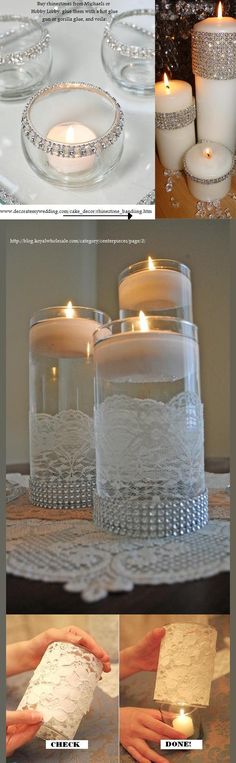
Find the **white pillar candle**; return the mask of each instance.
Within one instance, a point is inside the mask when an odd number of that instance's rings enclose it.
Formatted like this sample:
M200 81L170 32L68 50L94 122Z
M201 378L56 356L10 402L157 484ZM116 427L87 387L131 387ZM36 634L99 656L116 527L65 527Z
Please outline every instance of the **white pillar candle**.
M184 313L181 317L192 321L192 299L191 282L190 277L179 269L179 264L175 262L176 270L168 264L168 260L159 262L149 257L147 261L142 263L137 263L137 269L140 264L140 269L135 270L135 265L131 267L119 284L119 303L121 318L126 311L130 313L143 310L151 315L151 312L177 309L181 308Z
M220 2L218 9L219 16L208 18L195 24L192 34L192 47L193 69L195 76L197 111L197 128L198 140L209 140L221 143L234 152L236 145L236 20L229 17L222 17L222 8Z
M165 635L161 643L156 680L154 699L158 701L180 706L209 706L211 683L213 678L217 631L209 626L196 623L172 623L165 627Z
M173 719L172 724L173 728L178 731L183 733L188 738L192 736L194 732L194 728L193 723L191 716L187 715L182 707L179 714Z
M93 131L85 125L76 122L74 123L65 123L67 122L54 125L49 131L46 137L49 140L59 144L66 144L70 145L84 143L95 140L97 137ZM82 157L64 157L48 154L48 163L58 172L66 174L81 172L88 170L93 166L95 159L95 155L90 155Z
M40 321L32 326L30 330L30 348L31 352L49 356L52 358L69 358L83 356L89 359L93 351L93 343L92 338L94 333L100 324L94 320L76 316L76 308L70 307L61 308L61 317L50 318Z
M192 111L193 105L192 86L186 82L179 80L169 80L165 78L165 81L156 83L155 88L155 97L156 125L158 125L158 117L161 121L163 114L163 125L168 124L172 124L171 120L176 125L174 129L156 126L156 140L159 157L161 162L164 167L170 170L181 170L183 167L183 159L186 152L195 142L195 131L194 116ZM179 124L183 124L183 126L177 126Z
M233 166L233 156L230 150L225 146L211 142L203 142L195 145L187 152L184 162L184 166L187 176L188 186L191 194L197 199L203 201L212 201L221 199L229 192L231 185L231 178Z

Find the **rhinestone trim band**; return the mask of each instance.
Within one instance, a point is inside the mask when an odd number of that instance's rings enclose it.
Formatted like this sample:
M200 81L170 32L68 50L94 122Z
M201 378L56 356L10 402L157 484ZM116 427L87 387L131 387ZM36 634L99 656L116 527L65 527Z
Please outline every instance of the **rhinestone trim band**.
M93 495L96 484L96 475L94 470L89 478L82 477L78 480L66 480L62 478L46 481L36 478L30 479L29 485L30 495L30 499L33 505L44 508L63 509L81 509L93 507Z
M19 204L21 203L16 197L7 190L4 187L0 186L0 204L10 205Z
M225 80L236 78L236 32L229 33L213 32L215 33L192 31L192 69L194 74L204 78L213 79Z
M166 130L178 129L188 125L195 121L196 115L196 111L195 100L192 105L182 110L176 112L164 113L156 113L155 120L156 127L159 129Z
M211 185L222 182L232 175L233 165L232 163L232 168L226 173L223 176L214 178L204 179L198 177L198 178L192 175L189 171L185 160L184 162L184 170L187 176L192 180L199 183L206 185Z
M116 534L129 535L135 537L165 537L182 535L197 531L208 523L208 492L206 490L194 498L186 500L173 502L171 501L166 504L159 504L151 507L144 501L135 501L131 508L128 500L123 502L112 499L99 497L96 491L94 491L94 520L97 526Z
M124 114L119 104L114 97L106 91L99 87L84 83L71 83L58 83L50 87L39 90L31 99L27 104L22 115L22 130L29 141L44 152L63 157L71 157L69 158L88 156L94 154L98 154L103 150L110 147L120 136L124 128ZM102 96L108 100L115 110L115 116L111 128L100 138L85 143L69 144L57 143L45 138L34 129L30 116L30 112L33 105L37 99L62 89L66 90L71 89L80 89L87 90Z
M147 193L139 202L138 200L138 205L154 205L155 203L155 189Z
M147 48L143 48L139 46L129 45L121 43L112 32L111 29L114 20L122 21L122 19L127 17L127 11L118 15L114 13L106 25L104 31L104 39L109 47L121 54L121 55L129 58L147 60L153 60L155 57L155 49ZM128 12L129 17L137 15L142 16L147 15L155 17L155 12L150 9L139 9ZM145 31L146 34L151 37L153 33L149 33ZM132 28L140 29L135 25L131 25Z
M30 19L31 25L37 29L41 30L41 37L38 43L24 50L20 51L16 51L12 52L5 56L0 56L0 66L4 66L7 64L20 64L33 59L45 51L45 49L49 46L51 38L49 33L41 24ZM0 16L0 21L10 21L29 22L29 18L25 17L8 15L3 15L5 16Z

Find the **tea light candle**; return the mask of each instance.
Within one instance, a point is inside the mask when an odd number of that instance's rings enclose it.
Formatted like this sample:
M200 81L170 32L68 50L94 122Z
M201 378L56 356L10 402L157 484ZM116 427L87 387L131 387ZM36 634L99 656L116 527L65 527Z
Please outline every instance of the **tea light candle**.
M218 6L218 16L204 19L195 25L192 32L192 49L193 71L195 75L197 111L197 127L198 141L207 139L221 143L234 152L236 145L236 19L229 17L223 17L222 2Z
M184 153L195 143L195 128L194 124L195 114L195 110L191 85L186 82L179 80L169 80L164 74L164 81L156 83L155 88L156 132L156 140L159 157L161 162L164 167L170 170L181 170L183 166Z
M66 122L54 125L49 131L47 135L47 139L57 143L67 144L86 143L93 140L97 137L91 129L85 125L76 122L71 124ZM64 157L48 154L48 163L58 172L66 174L71 173L82 172L89 169L93 166L95 159L95 155L90 155L82 157Z
M147 312L158 311L171 310L182 307L188 313L181 317L192 320L192 299L190 273L187 268L171 261L168 266L168 260L155 260L149 256L147 261L132 266L124 272L124 278L120 277L119 290L119 302L121 318L127 312L134 314L136 311L143 310ZM181 272L181 266L185 272Z
M53 358L66 358L82 356L87 357L92 354L93 348L92 339L94 331L99 327L99 323L94 320L76 316L76 311L73 307L70 301L66 307L61 309L61 317L51 318L46 319L34 324L31 328L30 333L30 348L31 352L49 356Z
M178 731L183 733L188 738L192 736L194 732L194 728L192 718L188 715L186 715L184 710L182 707L179 714L173 719L172 724L173 728Z
M221 199L229 192L231 183L231 177L233 165L233 156L229 149L219 144L213 143L203 142L195 145L188 151L185 157L184 166L187 177L188 186L191 194L200 201L212 201Z

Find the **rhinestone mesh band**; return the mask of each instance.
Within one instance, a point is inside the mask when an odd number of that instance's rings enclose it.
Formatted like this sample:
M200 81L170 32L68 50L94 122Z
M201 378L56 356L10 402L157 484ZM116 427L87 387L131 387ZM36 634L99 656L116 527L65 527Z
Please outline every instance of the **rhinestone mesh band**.
M104 30L104 38L107 44L114 50L124 56L129 58L147 60L153 60L155 57L155 49L145 48L138 46L124 44L119 41L111 31L112 23L118 18L115 13L110 19L106 26ZM136 10L130 11L129 16L133 16L137 15L141 16L144 15L155 16L154 11L146 9ZM119 14L119 19L120 21L127 16L127 12ZM152 36L152 33L148 34L148 30L140 30L144 32L149 36ZM133 28L139 29L136 25L131 25L132 29Z
M206 490L194 498L181 501L171 501L167 504L159 504L151 508L145 501L135 501L131 507L129 501L121 501L112 499L99 497L96 491L94 491L94 520L97 526L116 534L129 535L135 537L165 537L182 535L196 531L208 523L208 494Z
M97 154L111 145L118 139L124 128L124 115L118 102L106 91L101 88L85 83L59 83L49 87L39 90L31 99L27 104L22 115L22 129L29 141L44 152L66 158L82 157ZM62 89L78 89L89 90L90 92L97 93L105 98L111 103L115 110L115 116L111 127L103 137L85 143L69 144L56 143L41 136L33 127L30 117L30 112L31 108L37 99Z
M34 22L30 20L33 27L42 28L42 32L41 37L38 43L32 46L27 49L21 51L17 51L12 52L5 56L0 56L0 66L4 66L7 64L20 64L33 59L42 53L49 46L50 40L50 35L47 31L43 29L42 25ZM21 17L9 15L0 16L0 20L5 22L12 21L29 22L29 17Z
M94 471L89 478L82 477L78 480L66 480L61 478L56 480L46 481L36 478L30 479L29 485L30 493L30 499L33 505L46 508L63 509L68 509L93 508L93 495L96 484L96 475Z
M222 176L220 177L206 179L198 178L192 175L189 171L185 160L184 163L184 170L187 176L192 180L199 183L206 185L211 185L222 182L232 175L233 168L233 164L230 170Z
M191 106L182 110L176 112L164 113L156 113L155 120L156 127L163 130L179 129L190 124L195 120L196 116L196 111L195 102L193 102Z
M204 78L213 79L225 80L236 78L236 32L229 33L213 32L215 33L192 31L192 69L194 74Z

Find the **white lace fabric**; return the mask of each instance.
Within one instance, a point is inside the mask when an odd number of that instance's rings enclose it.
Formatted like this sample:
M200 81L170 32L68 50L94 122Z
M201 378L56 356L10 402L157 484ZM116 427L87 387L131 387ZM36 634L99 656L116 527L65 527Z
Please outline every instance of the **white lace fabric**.
M216 649L216 629L209 626L196 623L173 623L166 627L165 639L161 643L154 697L157 701L175 705L208 706L210 698L211 684L214 672L214 664Z
M44 414L30 414L30 441L31 463L31 477L36 477L45 480L52 480L56 478L73 479L75 480L83 475L88 474L90 469L95 467L94 429L93 420L86 414L78 410L67 410L54 415Z

